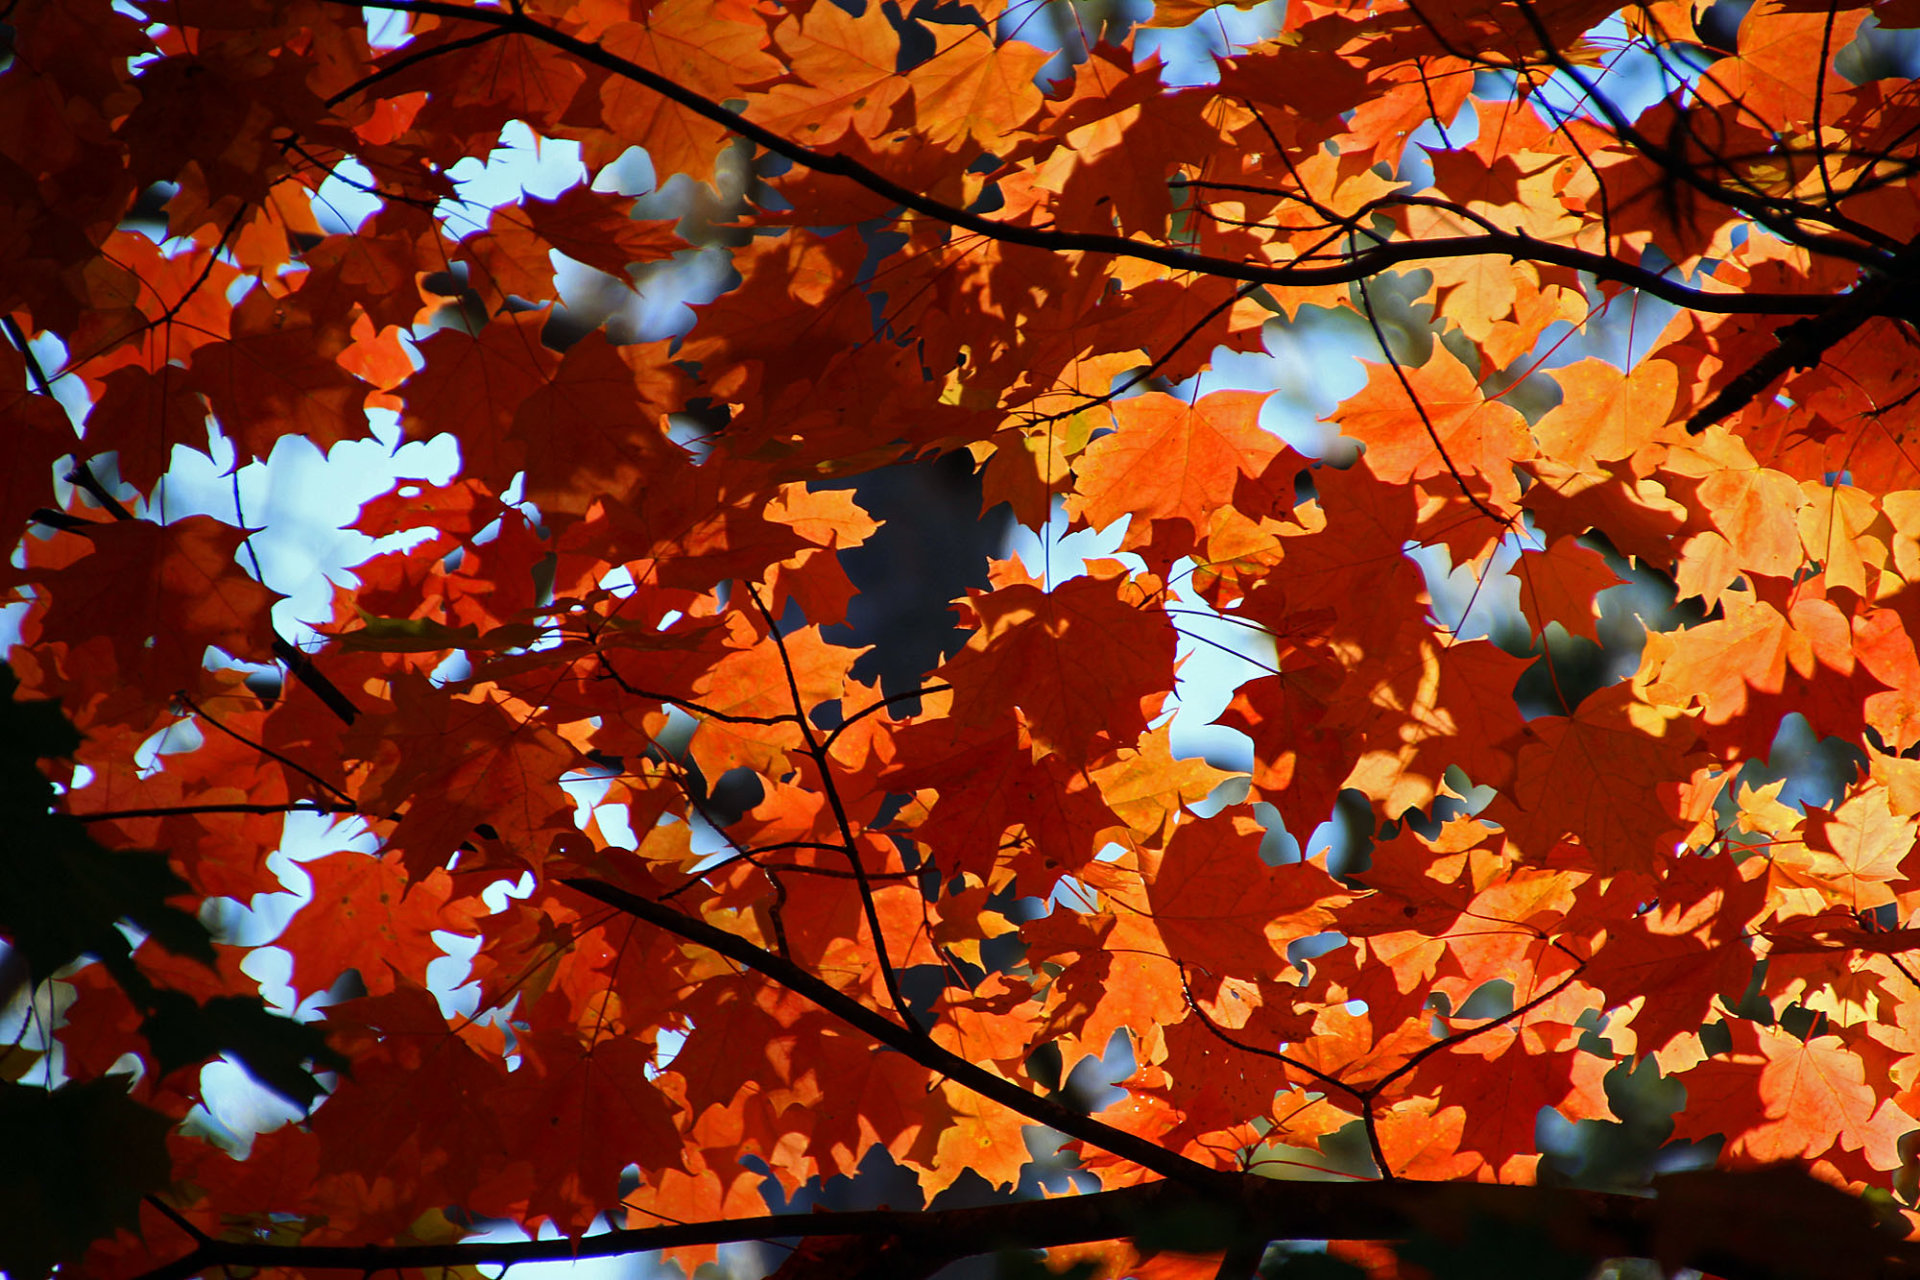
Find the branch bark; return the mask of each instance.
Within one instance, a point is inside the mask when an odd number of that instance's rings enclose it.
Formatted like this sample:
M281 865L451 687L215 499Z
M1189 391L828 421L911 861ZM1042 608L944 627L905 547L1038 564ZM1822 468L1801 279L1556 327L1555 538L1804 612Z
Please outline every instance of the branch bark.
M833 987L790 961L702 921L612 885L582 877L561 880L566 886L686 940L707 947L801 995L890 1048L982 1096L1034 1121L1131 1161L1154 1173L1217 1194L1233 1181L1233 1176L1200 1164L1148 1140L1100 1122L1057 1101L1037 1095L949 1051L915 1029L899 1024Z
M1896 257L1887 274L1872 278L1840 297L1818 315L1791 322L1776 331L1779 344L1721 387L1708 402L1687 419L1687 432L1696 435L1750 403L1786 373L1814 368L1828 351L1874 317L1912 312L1910 304L1903 309L1899 300L1910 297L1915 286L1914 271L1920 264L1920 245L1909 245Z
M1329 266L1271 265L1226 259L1110 234L1051 230L1009 224L950 205L899 184L858 161L802 145L625 58L532 19L516 9L480 9L438 0L377 0L363 7L478 23L541 42L643 86L698 115L814 171L844 178L903 208L993 240L1058 252L1082 252L1143 261L1208 276L1283 287L1349 284L1401 266L1461 257L1505 257L1513 261L1537 261L1589 272L1598 279L1634 288L1686 308L1712 314L1819 315L1832 304L1829 295L1719 291L1692 289L1658 273L1611 257L1541 240L1520 231L1491 231L1480 235L1390 242L1351 254L1342 262ZM359 0L324 0L331 5L357 4Z
M1646 1257L1736 1280L1818 1273L1832 1280L1920 1278L1920 1247L1879 1232L1866 1208L1837 1190L1783 1169L1747 1173L1690 1173L1663 1182L1671 1194L1649 1197L1531 1186L1399 1181L1351 1183L1296 1182L1239 1174L1210 1189L1168 1180L1098 1193L949 1210L917 1211L876 1210L788 1214L612 1231L579 1239L402 1246L317 1246L207 1239L174 1262L146 1273L138 1280L179 1280L222 1267L274 1267L376 1271L616 1257L681 1246L809 1238L855 1237L899 1242L916 1259L952 1260L1008 1249L1031 1249L1131 1237L1156 1223L1199 1216L1229 1221L1234 1255L1252 1253L1245 1241L1398 1240L1424 1234L1447 1242L1475 1222L1526 1223L1566 1253L1591 1258ZM1799 1269L1809 1250L1819 1251L1815 1271ZM1765 1213L1736 1213L1743 1201L1762 1205Z

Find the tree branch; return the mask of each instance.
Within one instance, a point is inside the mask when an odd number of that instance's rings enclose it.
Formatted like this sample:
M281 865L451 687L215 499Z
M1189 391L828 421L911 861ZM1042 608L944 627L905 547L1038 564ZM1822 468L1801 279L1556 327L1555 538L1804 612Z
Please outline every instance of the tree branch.
M1745 407L1777 379L1792 371L1812 369L1827 351L1877 315L1897 314L1900 308L1895 296L1913 289L1912 271L1920 264L1920 240L1902 250L1888 274L1879 276L1840 296L1822 314L1788 323L1776 331L1778 344L1721 387L1714 396L1687 419L1687 432L1696 435Z
M207 712L184 693L176 695L181 705L189 712L220 732L303 776L336 798L341 804L357 811L352 796L317 773L281 753L234 730Z
M927 1037L897 1023L833 987L793 963L707 923L612 885L586 878L566 878L559 883L648 922L683 939L705 946L813 1001L818 1006L912 1060L1017 1113L1166 1177L1217 1193L1234 1178L1135 1135L1109 1126L1054 1100L1035 1095L1011 1081L954 1054Z
M1856 236L1870 244L1885 241L1881 234L1829 208L1796 203L1783 217L1774 200L1733 191L1702 176L1670 147L1657 144L1640 132L1622 109L1553 44L1550 33L1534 7L1534 0L1515 0L1520 13L1541 45L1542 56L1592 101L1618 137L1658 165L1670 178L1756 221L1781 238L1811 251L1845 259L1869 271L1885 267L1890 254L1829 235L1817 235L1802 231L1793 218L1817 219ZM1815 75L1824 75L1824 65Z
M317 801L294 801L280 804L254 803L213 803L68 813L64 815L80 822L97 822L212 814L268 815L306 812L326 814L353 814L361 812L355 806Z
M508 10L472 8L439 0L376 0L364 7L486 24L540 41L647 88L690 111L816 172L842 177L899 206L996 241L1056 252L1076 251L1155 263L1175 270L1254 283L1297 288L1351 283L1407 264L1463 257L1497 257L1544 262L1589 272L1597 278L1638 289L1682 307L1711 314L1814 315L1831 302L1827 295L1696 290L1645 268L1515 231L1429 240L1393 241L1354 254L1339 264L1314 267L1243 262L1109 234L1051 230L1015 225L976 214L904 187L858 161L801 145L660 75L600 47ZM325 0L334 5L358 4L358 0ZM1822 251L1839 252L1833 245L1821 242ZM1728 195L1714 187L1717 200Z
M1528 1223L1566 1253L1591 1258L1656 1257L1670 1269L1687 1265L1730 1280L1775 1280L1810 1248L1822 1251L1827 1280L1913 1280L1920 1275L1920 1246L1873 1230L1871 1214L1849 1196L1801 1175L1766 1170L1747 1173L1693 1173L1662 1180L1666 1194L1650 1197L1533 1186L1413 1182L1320 1183L1231 1175L1216 1189L1165 1181L1082 1195L937 1211L872 1210L789 1214L622 1230L572 1239L392 1246L287 1245L247 1240L211 1240L136 1280L180 1280L231 1267L384 1271L616 1257L674 1247L800 1238L860 1237L898 1240L919 1257L954 1259L993 1252L1127 1238L1159 1222L1227 1209L1237 1222L1236 1240L1401 1240L1420 1233L1454 1237L1475 1221ZM1764 1214L1733 1212L1743 1197L1766 1193Z
M840 735L857 722L897 702L923 698L928 694L951 691L952 685L936 682L882 697L865 707L844 717L841 723L830 730L821 743L823 749L830 750Z

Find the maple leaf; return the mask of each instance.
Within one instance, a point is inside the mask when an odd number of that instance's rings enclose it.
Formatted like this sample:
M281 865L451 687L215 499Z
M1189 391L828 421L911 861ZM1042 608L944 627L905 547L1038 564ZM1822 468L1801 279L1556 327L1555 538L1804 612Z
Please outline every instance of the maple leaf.
M485 1103L503 1087L507 1075L499 1058L472 1044L487 1037L477 1028L455 1035L428 990L404 981L387 994L334 1007L328 1022L355 1062L354 1074L315 1115L314 1131L320 1144L320 1167L323 1172L356 1171L369 1180L386 1179L396 1192L423 1185L444 1184L471 1193L483 1181L502 1148L498 1115ZM447 1147L446 1139L458 1132L458 1145Z
M779 773L789 751L801 745L803 737L792 716L809 713L814 706L839 699L846 687L848 670L859 653L824 642L816 627L778 638L758 634L742 613L728 615L728 651L695 680L693 692L702 704L727 716L703 721L689 748L710 776L717 777L739 764ZM793 688L798 688L798 710Z
M1682 1137L1713 1132L1727 1133L1738 1161L1757 1163L1823 1155L1835 1147L1860 1152L1873 1167L1890 1167L1898 1158L1891 1146L1894 1126L1904 1127L1896 1117L1879 1113L1879 1101L1866 1083L1859 1059L1844 1050L1838 1037L1824 1036L1802 1041L1779 1030L1737 1020L1729 1026L1733 1050L1723 1058L1712 1057L1680 1075L1688 1090L1688 1105L1675 1129ZM1757 1101L1764 1117L1756 1124L1750 1110Z
M1721 618L1672 637L1656 637L1643 655L1645 693L1649 700L1671 706L1680 698L1701 703L1702 719L1721 728L1722 741L1746 754L1762 754L1772 742L1761 743L1759 733L1740 734L1761 709L1793 702L1824 732L1854 730L1852 720L1873 696L1874 675L1857 661L1848 624L1836 605L1809 592L1783 610L1773 603L1730 596L1722 602Z
M1518 750L1513 799L1499 798L1486 814L1501 824L1515 845L1535 858L1545 858L1561 838L1573 834L1606 872L1656 869L1672 850L1674 837L1685 829L1676 798L1680 782L1690 774L1696 740L1688 720L1639 700L1632 685L1621 684L1588 697L1571 717L1546 717L1529 727L1532 741Z
M1436 1054L1411 1079L1408 1088L1420 1093L1424 1076L1449 1082L1463 1071L1478 1080L1477 1087L1499 1098L1499 1105L1465 1108L1459 1143L1461 1153L1474 1152L1486 1163L1475 1172L1501 1182L1531 1181L1537 1156L1534 1138L1535 1122L1543 1107L1552 1107L1568 1120L1613 1119L1601 1082L1612 1061L1577 1048L1583 1032L1578 1026L1530 1018L1516 1025L1502 1026L1460 1044L1444 1063Z
M990 150L1039 111L1043 101L1034 81L1036 72L1050 55L1021 41L997 42L986 37L986 32L967 26L954 26L937 36L933 54L907 75L924 136L935 145L951 143L965 137Z
M739 89L762 86L781 74L780 64L766 48L766 32L743 11L716 19L706 7L691 0L669 0L648 9L643 21L617 23L605 31L599 42L610 54L631 59L648 70L670 75L687 89L716 100L738 96ZM661 170L707 178L726 135L724 128L622 77L607 77L599 89L601 118L606 128L626 138L647 138L650 156Z
M43 639L79 643L93 637L110 637L119 678L136 682L161 698L195 684L207 646L217 646L238 657L265 658L274 642L270 613L276 595L241 569L234 556L248 534L204 515L194 515L163 525L141 520L119 521L88 528L82 549L57 568L29 569L20 577L43 586L55 601L41 623Z
M1343 898L1335 882L1319 867L1303 862L1268 869L1257 856L1264 832L1252 818L1236 817L1230 826L1216 821L1183 823L1148 871L1147 904L1134 904L1161 934L1171 958L1217 976L1261 976L1293 941L1325 931ZM1256 936L1272 950L1264 955Z
M407 676L393 681L391 710L359 720L343 746L373 767L362 795L363 802L386 813L406 807L390 838L391 846L402 851L409 880L420 880L445 862L476 825L489 824L523 860L546 850L552 830L566 822L573 806L559 786L560 777L578 757L552 730L523 722L505 704L482 693L471 699L440 699L422 676Z
M1368 387L1346 401L1334 417L1344 433L1368 445L1364 463L1381 479L1397 485L1452 473L1479 478L1501 502L1516 502L1521 494L1512 467L1534 455L1534 445L1523 418L1515 409L1484 395L1474 375L1443 344L1435 343L1428 361L1420 367L1397 371L1381 364L1370 367Z
M1537 631L1544 632L1548 622L1559 622L1572 634L1598 641L1596 595L1623 581L1597 552L1562 537L1541 551L1525 550L1514 571L1521 580L1521 609Z
M425 363L401 388L407 407L400 418L409 438L423 440L447 432L462 440L462 462L468 474L491 482L501 492L523 464L519 452L505 440L522 402L548 382L561 357L539 340L545 317L535 312L523 312L488 323L476 336L454 329L442 329L418 344Z
M1831 813L1809 812L1804 849L1787 851L1778 865L1783 876L1810 882L1838 904L1857 912L1891 904L1895 897L1886 883L1903 878L1903 863L1914 844L1916 832L1913 819L1893 814L1885 789L1872 786L1852 796Z
M930 720L897 738L901 755L884 776L889 784L911 789L930 787L941 792L916 834L947 874L969 872L986 877L1002 859L1022 872L1022 882L1031 893L1049 889L1053 880L1082 866L1098 853L1103 832L1123 825L1096 782L1055 753L1035 761L1031 738L1016 724L996 725L962 736L950 720ZM1013 830L1032 851L1030 856L1007 856L1006 839Z
M1659 1052L1679 1037L1695 1035L1716 1001L1731 998L1751 980L1755 952L1745 929L1766 910L1765 886L1726 857L1689 856L1673 859L1660 878L1656 908L1614 928L1580 977L1618 1005L1637 1005L1630 1014L1638 1045L1648 1052Z
M0 376L11 390L0 401L0 425L18 451L0 490L0 516L15 524L23 522L32 509L45 504L48 496L53 465L73 448L72 427L51 397L28 391L26 364L20 353L9 347L0 347Z
M323 909L300 910L275 943L293 955L295 983L304 991L326 990L348 969L356 972L369 995L380 996L394 990L396 973L420 972L442 952L432 935L436 930L464 933L471 931L474 913L470 902L458 910L448 910L453 885L441 869L418 881L410 881L397 855L378 857L341 851L302 865L312 884L313 901Z
M750 108L750 117L782 134L815 146L834 143L851 131L858 137L875 137L883 131L899 99L910 90L909 83L895 72L896 32L883 11L867 10L856 16L837 6L810 8L800 21L783 24L776 41L788 70L781 80L755 96Z
M1031 583L1015 583L994 592L970 597L966 608L978 622L965 648L939 670L955 686L954 717L964 724L987 724L1019 708L1038 753L1059 753L1071 764L1085 764L1117 748L1134 744L1172 685L1175 640L1164 614L1132 604L1127 597L1138 593L1117 566L1068 581L1046 592Z
M1645 360L1626 371L1600 360L1587 358L1556 370L1553 377L1562 387L1564 399L1535 425L1534 434L1544 452L1575 466L1630 457L1654 437L1673 409L1677 390L1677 371L1665 361Z
M363 406L367 386L332 359L347 346L342 336L331 335L307 312L301 294L278 300L261 288L249 294L233 311L231 339L197 348L184 383L187 390L204 393L215 417L246 457L266 458L279 438L291 434L305 438L323 451L342 441L365 438L370 432Z
M680 400L681 375L666 357L663 344L617 348L596 332L568 349L548 382L522 399L507 438L524 448L527 496L553 517L584 514L597 497L630 500L644 479L670 475L681 451L666 437L664 417Z
M570 1231L583 1231L613 1194L626 1167L637 1164L649 1182L680 1166L684 1142L676 1122L681 1109L648 1077L653 1055L637 1041L613 1035L584 1048L567 1028L552 1028L522 1044L526 1062L510 1086L495 1095L504 1138L511 1148L534 1153L533 1184L537 1191L528 1199L528 1211L550 1218Z
M1214 511L1235 502L1238 479L1259 477L1285 445L1259 427L1257 418L1265 397L1250 392L1217 392L1189 405L1156 392L1122 401L1114 409L1116 430L1093 440L1077 463L1076 501L1071 506L1098 529L1127 514L1139 522L1128 535L1143 541L1150 522L1176 520L1186 524L1189 538L1197 540Z
M129 364L107 374L102 381L102 393L87 416L85 443L89 453L114 452L119 474L138 489L149 490L171 464L174 445L197 447L204 441L208 409L202 398L178 369L170 365L153 372Z
M633 200L575 185L552 201L530 196L523 205L502 205L490 216L488 231L469 238L465 245L502 291L537 299L553 296L554 276L547 256L552 249L622 280L630 267L669 257L685 245L670 228L629 218Z
M1352 767L1343 757L1345 745L1339 736L1322 727L1340 680L1338 673L1314 666L1256 678L1240 688L1218 722L1245 731L1257 743L1251 784L1260 797L1277 808L1290 831L1310 831L1328 816Z

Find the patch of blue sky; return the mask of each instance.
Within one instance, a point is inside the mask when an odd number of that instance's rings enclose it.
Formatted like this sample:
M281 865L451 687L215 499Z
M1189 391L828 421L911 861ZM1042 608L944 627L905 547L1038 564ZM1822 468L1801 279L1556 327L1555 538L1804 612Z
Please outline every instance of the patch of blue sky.
M1213 85L1220 80L1219 61L1280 33L1285 23L1286 0L1265 0L1243 9L1222 4L1182 28L1143 28L1135 35L1135 63L1157 54L1162 61L1162 82L1169 87Z
M670 1065L684 1046L688 1036L688 1031L662 1029L657 1032L654 1061L647 1073L651 1079Z
M1588 290L1592 309L1576 330L1570 322L1557 321L1544 330L1528 359L1518 362L1523 367L1557 368L1589 357L1603 359L1625 370L1642 359L1654 346L1679 308L1674 304L1639 290L1626 291L1605 299L1595 287Z
M55 980L36 984L14 982L5 1002L0 1004L0 1042L22 1052L35 1052L41 1055L20 1079L19 1083L56 1087L66 1079L64 1068L64 1047L53 1033L65 1023L65 1015L77 996L72 983Z
M386 545L349 528L364 503L386 492L402 477L446 484L458 471L458 451L450 435L423 442L403 442L395 414L377 409L369 412L372 439L337 443L325 455L305 437L283 436L265 463L253 462L234 472L232 445L215 435L211 454L176 446L169 471L155 491L152 514L165 521L200 512L241 527L264 530L251 536L240 562L251 569L257 563L262 582L285 597L274 606L274 622L283 637L297 644L316 635L309 621L331 616L332 582Z
M697 317L695 307L711 303L740 282L728 250L716 244L681 250L671 258L643 264L631 274L635 298L609 326L616 341L647 342L682 336L691 330ZM556 278L563 300L570 300L592 269L564 263Z
M1861 749L1837 737L1820 738L1802 713L1795 712L1784 715L1765 759L1748 761L1740 770L1739 791L1761 787L1778 780L1786 780L1777 798L1781 803L1798 808L1809 806L1828 808L1840 802L1851 783L1868 765Z
M472 222L476 211L516 202L529 195L552 200L587 177L579 145L572 141L541 138L521 120L510 121L501 131L498 144L484 160L470 156L451 166L446 175L456 184L458 207L441 211L453 228L462 216ZM469 230L485 225L483 214Z
M1592 355L1622 368L1631 368L1655 346L1681 308L1664 298L1639 290L1600 301L1594 289L1597 305L1580 328L1580 340L1546 354L1546 366L1564 365L1583 355ZM1541 338L1551 346L1552 327Z
M604 803L612 788L606 774L578 773L563 777L561 784L575 804L575 823L584 832L591 822L597 826L603 845L635 850L643 837L631 825L631 809L624 803ZM715 861L733 851L724 836L703 821L696 819L691 829L690 848L695 855ZM670 708L669 716L679 715L689 723L685 733L690 736L692 718L677 708ZM663 816L657 825L666 826L679 821L677 817ZM664 739L675 727L670 720L669 729L660 736ZM527 892L531 892L532 882L527 880Z
M1511 571L1518 560L1522 546L1511 536L1503 538L1487 563L1453 566L1446 546L1409 544L1405 553L1422 570L1431 602L1429 612L1435 623L1449 632L1454 642L1484 638L1505 621L1520 616L1520 583Z
M996 26L1000 40L1014 38L1056 53L1035 75L1035 83L1045 90L1050 84L1070 78L1073 68L1087 59L1090 48L1101 43L1118 44L1129 30L1152 16L1152 0L1025 0L1008 6Z
M274 1011L300 1021L314 1021L330 998L324 993L312 993L302 1000L292 984L292 958L284 949L270 945L301 907L311 901L313 885L299 864L343 851L373 854L379 842L359 819L340 820L327 815L295 811L285 814L281 847L268 856L267 865L287 891L256 895L249 904L232 899L209 900L200 915L220 943L255 948L241 961L241 971L258 985L259 995ZM236 1062L225 1056L203 1065L200 1076L201 1103L188 1115L187 1130L201 1133L243 1159L255 1137L301 1117L300 1109L257 1082Z
M1365 337L1364 323L1357 316L1304 307L1295 322L1270 321L1263 327L1263 351L1237 352L1217 347L1207 370L1174 387L1171 394L1190 399L1219 390L1235 389L1273 392L1261 408L1260 423L1303 456L1339 467L1349 466L1359 456L1356 443L1341 436L1337 426L1326 420L1339 404L1365 386L1368 374L1356 356Z
M1028 576L1040 579L1049 590L1086 573L1086 560L1118 557L1118 549L1131 519L1124 518L1101 529L1083 529L1070 532L1063 501L1055 499L1047 525L1038 530L1015 524L1010 531L1004 555L1019 559ZM1136 568L1142 567L1136 556L1122 558Z
M1461 106L1452 119L1444 123L1430 119L1421 124L1409 134L1397 177L1409 192L1420 193L1431 187L1433 178L1428 152L1464 148L1477 141L1479 133L1479 113L1470 99Z
M479 1013L480 987L470 982L472 961L480 949L481 938L443 930L432 931L431 938L444 954L427 964L425 979L428 990L434 994L442 1015L450 1020L472 1018Z
M1178 636L1177 657L1180 664L1174 698L1177 709L1170 726L1170 749L1176 757L1203 756L1215 766L1242 772L1252 770L1252 740L1239 730L1213 723L1245 681L1276 672L1274 640L1265 630L1243 620L1222 616L1201 598L1180 588L1191 580L1192 563L1182 559L1168 577L1172 597L1167 608Z
M163 755L179 754L197 750L204 742L204 734L195 724L186 720L176 720L157 730L140 744L133 753L133 763L144 777L164 767ZM75 786L86 785L76 771ZM87 779L91 780L91 770L87 770Z
M1183 28L1139 27L1153 16L1152 0L1032 0L1011 5L996 24L1000 39L1016 38L1054 54L1033 77L1042 90L1071 76L1074 67L1086 61L1091 47L1102 43L1119 44L1131 29L1134 34L1134 62L1138 66L1157 56L1161 62L1161 80L1169 89L1214 84L1220 79L1218 60L1242 51L1280 32L1284 23L1287 0L1263 0L1244 9L1222 4Z
M631 146L600 171L592 185L595 190L615 194L638 197L661 194L655 191L658 183L657 172L645 147ZM658 214L642 212L639 216L666 216L665 212ZM685 176L676 174L673 179Z
M199 1079L201 1100L183 1121L183 1132L200 1134L228 1151L237 1159L246 1159L255 1138L302 1118L305 1112L290 1101L255 1081L237 1061L225 1055L202 1066Z
M1045 900L1049 912L1055 907L1063 907L1075 911L1091 911L1097 909L1098 893L1074 876L1063 874L1056 882L1051 892ZM1110 842L1096 854L1096 861L1109 862L1124 854L1124 847Z
M499 145L484 159L467 157L447 171L456 184L457 200L442 202L439 212L451 234L458 237L484 228L491 209L531 196L552 200L587 178L578 143L539 137L523 122L512 121L502 130ZM684 249L667 259L636 266L629 274L633 299L608 319L609 334L617 342L647 342L682 336L693 327L696 306L711 302L739 282L726 247L710 243ZM598 191L638 197L633 213L638 218L680 217L703 204L701 185L678 173L656 189L657 175L644 149L634 146L596 176L591 186ZM564 305L586 304L603 274L553 251L557 290ZM323 187L323 195L335 194L333 187ZM348 192L365 197L342 182Z
M1221 767L1243 770L1251 767L1251 743L1241 732L1211 723L1244 681L1272 669L1273 647L1270 636L1221 616L1202 599L1180 588L1191 577L1192 562L1182 560L1174 565L1169 578L1169 615L1178 635L1176 652L1180 666L1175 690L1167 705L1171 748L1176 757L1204 756ZM1063 503L1056 501L1047 525L1037 530L1015 524L1010 531L1004 554L1018 559L1028 575L1039 579L1050 589L1085 574L1089 560L1116 559L1137 571L1145 567L1138 557L1119 551L1131 517L1101 528L1070 531Z
M350 234L382 207L383 201L375 192L375 176L356 159L346 158L336 162L316 192L313 211L321 229L330 234Z
M343 851L369 855L378 853L380 841L358 817L342 819L326 814L293 810L285 815L280 847L268 855L265 866L280 881L283 891L256 895L248 904L232 899L213 900L208 921L218 940L229 945L271 949L257 950L243 962L243 971L263 982L262 996L278 1009L301 1016L309 1011L308 1001L301 1001L284 977L292 971L287 953L269 945L282 933L297 911L312 901L312 882L302 865Z
M1665 96L1695 83L1706 64L1699 47L1685 43L1656 44L1631 34L1618 13L1595 27L1587 42L1599 49L1599 66L1579 68L1579 77L1555 70L1538 83L1533 100L1552 117L1606 120L1605 108L1579 83L1582 79L1630 122Z
M69 352L61 340L49 330L29 340L29 351L42 370L48 373L50 380L50 389L72 422L78 424L83 422L92 405L84 385L78 377L59 376L66 364Z
M401 47L413 38L409 28L412 15L402 10L385 9L363 5L362 10L369 45L377 53Z

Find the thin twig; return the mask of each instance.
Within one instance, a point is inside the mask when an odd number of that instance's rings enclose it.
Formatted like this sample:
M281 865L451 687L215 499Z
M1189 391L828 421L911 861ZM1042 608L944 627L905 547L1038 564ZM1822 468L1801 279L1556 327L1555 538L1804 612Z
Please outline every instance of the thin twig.
M808 755L813 759L820 776L820 785L842 837L844 852L854 873L862 906L874 944L876 961L890 1002L905 1026L919 1036L926 1034L899 985L898 974L892 962L875 900L848 814L833 775L831 758L823 747L806 712L795 669L778 623L751 582L744 589L762 618L775 645L795 710L794 721L798 724Z
M865 707L845 717L840 724L833 728L822 741L822 748L830 750L841 734L857 722L899 701L922 698L928 694L951 691L952 686L944 683L933 683L882 697Z
M1511 524L1511 520L1495 513L1468 485L1450 455L1423 403L1391 347L1372 305L1367 284L1364 280L1357 283L1363 314L1387 362L1424 426L1430 440L1449 473L1470 503L1490 520L1504 528ZM1440 342L1436 334L1432 341Z
M502 28L548 44L587 63L644 86L688 110L816 172L842 177L905 209L993 240L1056 252L1077 251L1150 262L1179 271L1284 287L1350 284L1407 263L1463 257L1530 259L1590 272L1600 278L1645 291L1682 307L1713 314L1812 314L1826 301L1823 295L1696 290L1646 268L1517 232L1416 241L1395 241L1360 252L1342 263L1318 268L1239 261L1107 233L1066 231L1004 222L942 202L892 180L855 159L801 145L661 75L592 43L506 10L474 8L437 0L373 0L366 8L441 17ZM1856 247L1816 236L1811 248L1846 258L1860 257ZM324 0L332 5L358 4L358 0Z
M352 796L310 769L271 747L253 740L224 724L203 709L183 692L175 695L177 701L195 716L225 735L270 758L305 777L354 810L358 810Z
M721 711L697 702L662 692L640 688L627 681L613 665L609 654L596 643L595 650L601 661L602 667L619 688L630 696L675 707L697 716L723 723L770 726L796 721L799 717L792 713L780 713L768 716L740 715Z

